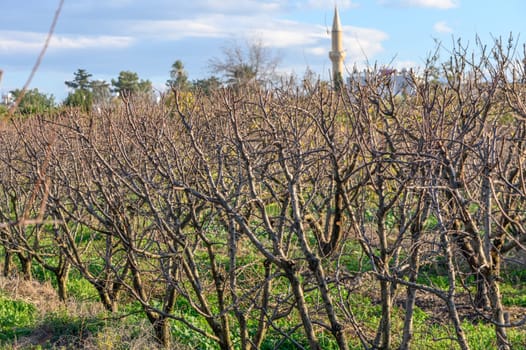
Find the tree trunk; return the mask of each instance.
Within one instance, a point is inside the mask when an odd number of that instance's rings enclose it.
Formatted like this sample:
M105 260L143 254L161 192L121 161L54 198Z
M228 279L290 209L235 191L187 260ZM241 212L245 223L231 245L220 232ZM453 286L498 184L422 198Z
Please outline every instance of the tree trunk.
M490 300L488 290L487 282L485 277L481 272L476 272L476 293L474 302L476 307L480 309L489 310L490 306Z
M390 282L384 279L380 281L381 292L382 316L379 328L380 335L380 344L379 349L387 350L390 349L391 339L391 329L392 327L391 322L392 304L392 300L390 290Z
M412 287L407 287L407 295L405 315L402 342L400 346L400 350L410 350L411 341L413 336L413 317L416 298L417 293L417 289ZM419 264L420 266L420 251L418 245L416 245L414 248L410 258L410 267L409 282L413 283L417 283ZM413 244L417 243L413 239Z
M254 346L253 349L260 349L268 329L268 324L266 321L266 314L268 307L270 297L271 285L271 281L270 277L271 273L271 263L269 260L265 260L264 264L265 272L265 283L263 287L263 291L261 295L261 307L258 322L258 328L253 342Z
M511 347L507 336L506 327L502 326L506 323L506 318L504 314L503 306L501 300L501 296L499 287L498 283L494 277L490 276L488 286L489 284L489 292L492 310L493 310L493 318L496 323L495 326L498 348L500 350L507 350L511 349Z
M171 345L170 319L162 316L158 316L156 321L153 324L154 332L156 340L162 347L166 349L170 349Z
M70 271L69 265L65 266L61 269L58 270L61 272L56 274L58 289L58 295L60 300L62 301L66 301L68 295L67 288L67 283L69 275L69 269Z
M492 226L491 201L490 172L489 166L487 164L484 168L484 176L482 184L482 193L481 193L484 211L483 218L484 233L483 242L483 249L484 255L489 262L492 243L491 244ZM486 309L490 307L490 301L488 293L488 287L485 276L480 273L476 273L477 283L477 292L475 300L476 307ZM484 159L488 160L488 154Z
M26 257L22 254L18 253L17 255L19 259L21 265L22 275L24 280L31 281L32 279L32 261L30 257Z
M95 286L99 295L100 299L101 302L106 310L113 313L118 311L118 305L116 302L115 297L112 297L104 287L100 286Z
M469 346L464 332L462 328L455 301L456 274L451 246L448 233L443 227L441 234L441 241L446 259L448 272L449 288L446 302L450 317L453 323L459 345L462 350L469 350ZM439 221L442 222L441 217L439 217Z
M309 343L310 350L322 350L320 345L314 332L312 321L309 315L302 287L297 276L292 263L287 261L284 265L285 276L289 279L294 296L295 296L296 306L301 318L304 330Z
M12 272L13 260L13 255L11 251L7 248L3 248L5 249L4 260L3 276L5 277L9 277L10 276Z
M414 309L417 291L414 287L407 287L407 295L405 315L402 342L399 349L402 350L410 350L411 341L413 336L413 319Z
M329 319L331 326L331 332L336 340L340 350L347 350L348 348L346 340L343 333L343 327L337 318L327 284L327 280L322 266L318 257L317 257L311 253L307 255L310 270L315 274L322 299L324 303L325 310Z
M386 278L380 278L380 293L381 299L382 315L375 340L374 344L380 348L378 349L390 349L391 341L391 317L392 309L391 284ZM376 216L377 220L377 233L380 245L380 258L378 264L378 272L384 276L389 274L389 262L390 256L388 252L387 231L386 233L385 222L386 208L383 193L383 178L378 176L377 183L377 193L379 197L378 208Z

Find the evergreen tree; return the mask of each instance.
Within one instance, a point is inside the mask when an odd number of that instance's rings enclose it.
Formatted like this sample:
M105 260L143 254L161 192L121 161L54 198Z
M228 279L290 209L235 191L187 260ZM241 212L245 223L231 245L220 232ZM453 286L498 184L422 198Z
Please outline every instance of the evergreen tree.
M35 89L27 90L23 96L19 104L17 109L18 113L25 115L30 115L34 114L47 112L55 107L54 96L45 94L40 92L36 87ZM14 100L17 100L22 93L22 89L17 89L9 92L13 95Z
M140 93L146 95L150 95L153 93L153 89L151 81L147 80L139 80L139 77L137 73L129 71L120 71L118 79L112 79L111 83L114 88L113 91L117 93L120 97L128 97Z
M179 59L173 63L172 68L170 72L170 79L165 84L170 88L174 88L180 90L186 90L189 86L188 77L187 73L184 68L184 64Z
M93 103L93 96L90 90L86 90L77 89L69 93L64 101L64 106L74 107L78 107L85 111L89 111Z
M93 102L93 94L91 90L91 83L90 78L93 76L84 69L78 69L74 74L74 79L71 81L65 81L66 86L73 90L69 93L64 102L64 105L72 107L80 107L83 111L88 111L91 109Z
M78 69L74 74L74 79L71 81L65 81L66 86L73 90L89 90L91 81L89 80L92 76L92 74L88 73L86 70L82 69Z
M220 80L215 76L211 76L210 78L204 79L195 80L192 85L193 85L194 90L201 91L205 93L206 95L210 95L213 91L219 89L222 85Z

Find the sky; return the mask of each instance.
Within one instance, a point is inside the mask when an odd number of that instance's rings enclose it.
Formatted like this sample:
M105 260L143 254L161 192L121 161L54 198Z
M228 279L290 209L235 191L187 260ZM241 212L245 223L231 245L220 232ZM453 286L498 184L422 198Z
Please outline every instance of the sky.
M512 34L520 49L525 41L523 33L526 1L522 0L257 0L65 0L51 43L30 87L54 96L57 101L63 100L69 91L63 81L74 79L72 74L80 68L87 70L93 79L110 81L126 70L137 72L141 79L149 79L157 90L163 89L173 63L178 59L183 62L190 80L202 79L211 76L210 59L222 57L225 47L259 41L275 56L282 57L278 69L284 74L303 75L308 68L324 79L329 79L331 64L327 54L330 49L330 30L335 4L339 10L343 31L346 54L345 66L348 70L364 68L368 65L390 66L397 69L422 67L439 42L445 54L457 39L474 49L477 36L490 47L496 37L506 39ZM0 69L4 71L0 87L0 94L22 87L31 71L45 40L60 0L0 0Z

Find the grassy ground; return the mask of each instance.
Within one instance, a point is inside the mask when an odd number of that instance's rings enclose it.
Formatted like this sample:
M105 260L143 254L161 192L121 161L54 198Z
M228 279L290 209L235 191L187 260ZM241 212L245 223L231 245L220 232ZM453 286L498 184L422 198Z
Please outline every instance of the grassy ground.
M87 285L74 280L70 284L71 298L66 302L60 302L52 285L48 282L28 281L0 278L0 349L155 349L156 345L150 334L150 324L139 314L134 312L137 308L131 304L122 309L122 317L108 314L97 301L94 291ZM456 349L457 345L454 340L454 332L447 323L447 314L442 302L431 296L423 296L419 301L415 317L415 326L414 349ZM463 313L463 324L472 349L483 350L496 348L494 330L492 326L474 319L469 313ZM364 328L373 334L378 322L380 309L373 291L364 290L362 294L356 294L352 299L356 318L360 321ZM526 309L523 304L526 292L520 279L518 284L504 283L505 299L513 318L518 318L526 313ZM215 344L205 339L200 339L187 329L182 329L174 325L174 349L213 349ZM509 329L509 335L516 349L526 348L526 328ZM295 344L285 342L281 343L270 333L261 349L295 349ZM400 298L396 308L393 326L393 333L398 336L403 325L403 300ZM322 340L325 349L336 349L334 343ZM361 349L360 344L356 341L350 344L352 349Z
M75 289L74 282L72 286L72 297L66 302L59 301L53 288L50 283L0 278L0 349L49 349L53 348L66 349L155 349L156 345L151 339L149 326L145 320L132 317L117 319L110 317L103 309L100 303L94 300L90 295L91 291Z
M93 287L73 270L68 283L69 299L65 302L59 301L51 276L37 269L34 273L35 279L29 282L18 278L0 278L0 349L155 349L157 346L151 335L151 327L136 303L122 301L118 314L110 314L104 310ZM443 301L433 295L419 292L414 318L415 327L413 349L453 350L458 348L453 330L448 321L448 313ZM373 339L380 319L381 311L377 280L371 274L363 272L359 280L352 283L357 287L351 291L348 301L356 319L367 334L369 339ZM476 350L496 349L494 326L484 321L468 307L470 297L460 288L457 300L462 321L471 349ZM526 315L526 271L520 267L503 271L504 280L500 283L504 303L512 321L517 321ZM174 322L172 329L174 349L216 349L215 343ZM393 348L397 347L403 328L405 288L398 288L393 315ZM290 350L298 348L290 341L285 341L277 332L270 329L262 345L263 350L278 349ZM436 269L423 269L420 282L447 288L447 279ZM508 333L515 349L526 349L526 325L521 327L509 329ZM342 262L349 271L368 271L368 267L360 259L360 255L350 255ZM182 301L176 306L182 317L196 324L204 320ZM351 349L363 348L349 324L348 329ZM319 334L323 349L331 350L337 348L332 339ZM279 325L284 330L297 322L288 323L284 318ZM296 342L305 343L301 331L297 331ZM281 287L276 283L275 288L287 288L286 284Z

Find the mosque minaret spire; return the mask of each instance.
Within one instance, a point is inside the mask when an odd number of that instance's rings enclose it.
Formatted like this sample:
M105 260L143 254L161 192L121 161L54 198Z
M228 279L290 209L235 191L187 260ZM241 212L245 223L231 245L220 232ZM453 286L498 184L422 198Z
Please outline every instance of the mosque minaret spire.
M343 76L344 66L343 62L346 55L344 50L342 41L343 37L341 25L337 6L335 6L334 14L331 37L331 51L329 52L329 56L332 62L332 66L333 82L335 87L338 87L343 81Z

